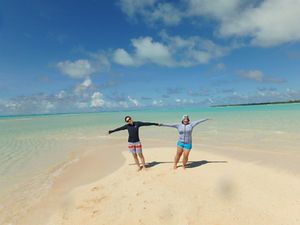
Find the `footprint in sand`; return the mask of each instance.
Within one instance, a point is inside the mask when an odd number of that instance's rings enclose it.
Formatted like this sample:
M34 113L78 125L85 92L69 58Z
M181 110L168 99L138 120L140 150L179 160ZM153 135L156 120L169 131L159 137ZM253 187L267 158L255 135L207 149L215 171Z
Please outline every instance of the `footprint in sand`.
M68 220L69 218L67 214L65 213L63 213L62 219L64 220Z
M102 202L102 201L108 197L104 196L103 197L91 199L87 201L89 203L96 204L94 203L98 204Z
M136 196L139 196L143 194L142 192L138 192L137 191Z
M99 210L95 210L93 211L91 216L94 217L95 217L100 213Z
M95 192L96 191L98 191L104 188L100 186L95 186L97 187L93 187L90 191Z
M133 210L132 204L130 203L129 202L128 209L131 213Z
M94 208L105 199L108 197L104 196L103 197L90 199L85 201L84 204L77 206L76 209L84 211L87 211L94 210Z

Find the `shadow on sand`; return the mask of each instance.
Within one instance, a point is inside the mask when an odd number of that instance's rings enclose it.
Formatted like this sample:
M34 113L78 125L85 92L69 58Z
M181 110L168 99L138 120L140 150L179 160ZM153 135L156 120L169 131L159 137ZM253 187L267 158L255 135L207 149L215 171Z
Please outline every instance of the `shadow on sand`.
M194 168L199 167L206 164L213 163L227 163L227 161L212 161L202 160L200 161L189 161L186 166L186 168ZM173 164L175 162L171 161L163 161L161 162L153 161L149 163L146 163L146 167L149 168L156 166L160 164L165 164L165 163L169 164ZM182 167L182 165L177 166L180 167ZM131 165L136 165L134 164L128 164Z
M213 163L227 163L227 161L212 161L202 160L200 161L189 161L186 166L186 168L194 168L199 167L206 164ZM182 167L182 165L178 166L181 167Z

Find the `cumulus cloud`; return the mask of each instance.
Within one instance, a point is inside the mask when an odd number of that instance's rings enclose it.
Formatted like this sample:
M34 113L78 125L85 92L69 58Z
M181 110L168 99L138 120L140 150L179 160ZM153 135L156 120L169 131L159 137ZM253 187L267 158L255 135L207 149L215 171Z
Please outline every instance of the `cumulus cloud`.
M172 4L170 3L160 3L154 10L147 15L148 20L151 22L162 21L164 24L169 25L178 25L181 21L184 14Z
M221 0L183 0L176 4L168 3L164 1L154 0L121 0L120 3L122 11L131 18L143 19L147 24L151 25L156 22L165 25L178 25L183 19L194 24L201 23L201 18L209 19L217 22L214 33L220 37L226 38L230 37L237 38L243 38L250 40L250 44L257 46L266 47L274 46L290 42L295 42L300 40L300 26L297 24L300 19L300 1L296 0L264 0L260 1L238 0L229 0L225 1Z
M81 49L82 50L77 50L81 53L87 56L86 59L79 59L74 61L68 60L63 61L56 64L56 67L61 73L66 75L74 79L85 79L96 73L107 71L110 69L110 63L108 59L108 53L98 52L88 52Z
M176 25L180 23L184 15L184 13L173 4L169 2L169 3L156 0L120 0L119 4L122 10L129 18L134 20L143 19L147 23L151 25L156 22L161 22L168 26Z
M180 36L171 36L169 35L164 31L160 34L164 42L166 42L168 46L177 57L177 61L176 66L193 66L199 64L205 64L209 62L214 59L221 57L225 55L232 49L236 47L234 45L226 47L223 47L213 42L213 41L196 36L192 36L187 38L184 38Z
M278 0L266 0L257 5L252 5L244 9L240 12L236 12L233 17L222 21L220 29L220 34L224 36L235 36L250 37L252 45L267 47L289 42L298 41L300 40L300 28L297 22L300 20L300 1L294 0L288 0L284 1Z
M92 65L89 60L80 59L73 62L68 60L66 61L57 63L57 67L61 73L67 75L72 78L85 78L95 72L95 68Z
M103 94L99 92L95 92L91 97L91 102L90 106L93 107L97 108L100 107L104 106L105 102L103 98Z
M154 42L151 37L144 37L146 38L142 38L134 39L133 38L132 43L136 50L136 54L138 58L142 59L144 61L148 61L161 65L170 66L174 63L169 49L168 48L168 47L163 44L158 42Z
M283 1L279 0L249 1L231 0L225 1L219 0L213 1L205 0L201 1L193 0L189 0L189 12L191 16L205 16L218 21L219 25L218 33L224 37L244 37L249 38L252 45L267 47L278 45L284 43L296 41L300 41L300 28L297 23L300 19L300 1L292 0Z
M152 103L153 106L163 106L164 104L165 103L161 100L153 100Z
M147 63L152 63L165 66L173 66L174 64L171 53L167 46L162 43L156 42L150 37L141 37L136 39L132 39L131 41L134 48L134 53L130 54L123 49L117 49L114 53L113 57L115 62L122 65L133 66L138 66Z
M142 11L145 11L146 8L154 6L154 5L157 0L120 0L119 4L120 4L122 11L130 17L134 17L137 14Z
M84 81L75 87L74 91L76 94L80 94L91 87L92 87L92 83L93 84L91 79L88 76Z
M229 18L238 11L240 10L240 5L241 7L242 3L247 1L235 0L225 0L227 1L220 0L216 0L212 1L208 0L188 0L186 1L187 5L187 12L189 16L206 16L214 18L221 20L226 20L226 18Z
M136 39L132 39L131 42L134 49L132 53L128 53L125 49L118 49L114 51L113 58L115 62L124 66L139 66L150 63L162 66L173 67L188 67L208 63L212 60L226 55L233 47L222 47L210 40L200 38L195 36L187 38L183 38L179 36L170 36L164 30L161 34L161 41L155 41L150 37L141 37Z
M119 49L115 50L115 51L113 55L113 59L116 63L126 66L132 66L137 65L137 64L133 58L123 49Z

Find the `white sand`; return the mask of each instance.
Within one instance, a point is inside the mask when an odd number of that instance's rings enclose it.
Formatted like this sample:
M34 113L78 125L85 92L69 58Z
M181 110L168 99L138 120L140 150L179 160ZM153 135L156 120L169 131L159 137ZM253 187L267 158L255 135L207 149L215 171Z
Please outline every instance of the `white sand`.
M300 225L300 181L297 177L282 171L264 167L248 162L241 161L195 149L191 152L190 160L195 162L184 171L180 166L176 171L172 169L172 163L176 148L162 147L159 148L146 148L144 152L147 162L157 161L145 171L136 172L136 165L130 165L134 161L128 152L122 152L126 159L125 164L115 172L95 182L73 189L62 201L45 224L52 225L76 225L141 224L178 224L229 225L261 225Z

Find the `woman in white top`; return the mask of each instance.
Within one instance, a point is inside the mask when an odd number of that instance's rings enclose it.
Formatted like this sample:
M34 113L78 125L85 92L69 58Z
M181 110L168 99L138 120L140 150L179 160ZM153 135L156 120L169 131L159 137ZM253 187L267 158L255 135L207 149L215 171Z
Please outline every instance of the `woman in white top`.
M186 167L186 164L188 160L189 155L192 148L192 132L194 127L199 124L208 120L209 119L204 119L196 121L190 122L189 116L188 115L184 115L180 124L166 125L168 124L161 124L161 126L177 128L177 129L179 133L179 138L177 142L177 153L174 160L174 169L177 169L177 165L180 159L182 154L183 154L183 169L187 168Z

